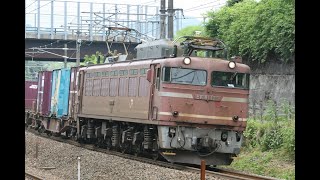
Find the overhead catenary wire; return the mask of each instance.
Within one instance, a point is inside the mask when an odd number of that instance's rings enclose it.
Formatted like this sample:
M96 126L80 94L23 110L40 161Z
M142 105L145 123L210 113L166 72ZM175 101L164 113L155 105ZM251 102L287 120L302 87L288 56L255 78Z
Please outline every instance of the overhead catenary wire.
M24 49L26 50L34 48L40 48L54 45L55 44L60 42L62 40L57 40L53 42L48 44L43 45L36 47L28 48ZM76 40L71 40L65 43L62 44L68 44L75 41ZM58 48L62 46L62 45L58 46L56 47Z
M103 25L103 26L99 28L99 26L106 18L109 22L113 23L110 19L109 17L105 18L102 21L97 19L92 20L91 19L89 23L88 21L90 20L81 20L87 22L87 24L82 24L82 26L91 26L91 28L95 27L94 33L100 32L100 31L106 27L106 25ZM148 14L149 18L145 18L147 17L144 15L143 14L142 19L145 19L145 22L143 23L148 23L149 19L155 19L157 14L156 15L149 15ZM119 15L120 9L127 8L127 7L118 8L117 6L116 12L110 16ZM100 12L81 12L84 13L92 13L97 16L99 16L96 14L105 14ZM148 1L143 4L137 5L139 9L139 6L141 7L145 4L152 2L155 2L153 1ZM117 25L125 27L122 22L121 25L119 22L114 24ZM135 20L129 20L125 22L133 22L137 20ZM139 34L147 36L148 35L139 32ZM130 13L133 10L132 7ZM71 21L69 24L73 24ZM158 7L156 6L151 6L154 7ZM126 14L128 13L124 13L122 14ZM92 23L93 21L94 23L94 24ZM156 22L151 22L154 23ZM114 8L116 8L115 6ZM149 16L153 16L151 17Z
M50 53L52 54L56 54L54 53L48 52L41 49L43 47L51 46L55 43L58 43L59 41L58 39L57 41L47 44L39 46L38 48L39 48L37 52L33 52L38 54L39 55L44 52ZM31 12L35 11L53 2L55 0L51 0L51 1L41 6L40 5L39 3L39 7L30 11L27 13L25 14L31 14ZM145 36L148 38L152 38L154 37L150 37L146 34L144 34L135 30L134 30L137 34ZM94 25L91 24L91 26L97 26L102 23L97 20L96 20ZM154 2L152 1L149 1L147 2L144 3L147 4ZM33 50L37 49L37 47L32 47L34 48L27 48L29 49L33 49ZM34 57L38 55L32 55L26 54L29 56ZM67 44L75 41L71 41L62 44ZM29 7L37 1L35 1L28 6ZM143 6L141 4L136 6L138 6L138 8ZM74 18L70 21L73 22L75 18L75 16L74 15ZM64 45L59 45L61 46L57 46L56 48L63 46ZM118 22L117 25L119 25L121 26ZM60 1L55 1L58 2L62 2ZM73 1L69 1L67 2L71 2ZM151 30L152 31L147 31L149 32L153 31ZM118 9L119 8L115 9L118 10ZM64 0L63 2L65 2ZM123 8L125 8L124 6ZM119 10L118 12L120 12ZM145 17L144 15L143 17ZM147 19L149 19L148 17ZM158 29L157 27L156 29ZM84 42L86 42L85 40ZM43 52L40 52L41 51Z
M36 52L32 52L31 54L32 54L34 55L29 55L30 53L25 53L26 55L31 57L33 58L38 56L44 53L47 53L56 55L55 53L45 51L42 49L40 48L44 47L51 46L56 43L58 43L61 41L59 40L56 41L52 43L47 44L42 46L37 47L33 47L25 49L25 50L32 49L34 51L36 48L37 50ZM63 44L56 47L56 48L60 48L61 47L65 44L68 44L75 41L76 40L70 40L69 42L63 43ZM74 51L74 53L68 58L71 58L76 51ZM62 57L64 55L57 55L60 56Z
M27 13L25 14L28 14L36 10L40 9L45 6L49 4L54 1L56 0L49 0L51 1L47 3L31 11L30 11Z
M198 7L198 8L186 10L185 12L189 12L202 9L209 8L207 7ZM215 6L210 6L211 8L211 10L216 7L218 7L219 8L224 6L226 4L220 3L222 4L213 5Z
M34 0L34 2L28 5L25 9L26 9L36 2L38 1L36 0Z
M203 6L214 3L216 3L216 1L215 1L213 2L212 2L204 4L190 8L183 10L186 11L190 11L188 10L192 9Z
M139 8L143 8L143 10L141 9L141 12L144 12L144 10L143 6L146 6L150 4L151 4L151 6L149 6L147 7L155 8L159 6L152 6L152 2L153 3L158 1L159 0L155 0L149 1L151 0L147 1L146 1L140 4L117 4L118 5L117 7L115 6L116 4L110 3L102 3L88 2L86 3L102 4L109 4L114 6L107 8L106 7L107 11L105 12L113 12L113 10L111 9L117 8L116 11L118 11L114 14L118 14L118 18L119 16L119 12L121 12L123 8L124 9L131 6L130 10L128 11L126 11L126 13L136 11L138 7ZM59 3L64 2L76 3L78 1L67 1L49 0L41 0L42 2L44 1L48 1L40 7L39 7L28 12L25 14L37 14L38 12L33 13L33 11L35 11L40 8L41 8L54 1ZM148 13L148 17L144 15L141 15L139 21L143 20L148 21L154 19L155 19L155 21L158 14L153 15L149 14ZM96 28L101 22L99 24L98 20L95 20L95 24L89 24L91 23L86 24L86 23L80 25L84 26L88 25ZM74 24L76 17L75 15L69 15L67 16L72 16L72 20L67 24ZM131 14L128 22L131 24L129 25L131 28L133 21L132 22L129 20L132 20L132 16ZM98 29L94 29L95 32L101 32L96 30ZM153 22L143 22L146 23L155 23ZM124 6L123 6L119 8L120 5L126 5ZM34 1L33 4L36 2L38 1ZM86 2L79 2L81 3L85 3ZM136 7L131 7L133 6L138 6ZM54 14L52 15L56 15L58 14ZM29 5L30 6L32 3ZM123 24L125 23L120 23Z
M137 30L134 30L135 33L136 31L137 37L134 38L141 38L141 36L145 36L147 38L156 39L156 36L152 33L152 36L150 33L158 30L161 28L157 26L150 28L150 25L152 24L149 24L149 32L146 28L146 31L142 33ZM99 32L101 32L99 31L107 26L105 25L99 29L99 26L103 23L97 19L93 19L94 21L94 23L90 24L81 24L84 26L91 25L89 26L95 27L94 32L94 33ZM156 18L153 22L152 20L158 15L149 16L149 18L146 18L146 16L142 15L139 22L145 23L155 23L159 24L159 22L156 22ZM115 25L126 27L124 24L125 23L117 23L110 21L112 23L117 24ZM51 42L50 44L42 45L39 47L44 47L52 45ZM145 2L145 4L151 3L152 2L157 2L155 1L147 1L149 2ZM90 35L91 34L85 33L85 37ZM131 8L131 10L135 11L136 8ZM141 19L145 19L146 21L144 22L141 21ZM75 16L74 15L72 21L73 22L75 18ZM40 7L47 5L45 4ZM137 6L142 6L141 4ZM147 21L151 20L152 21L148 22ZM74 41L70 41L68 43L72 42ZM133 27L130 26L128 27L131 27L130 29ZM144 29L141 30L144 31ZM57 2L59 1L54 1ZM68 23L71 24L73 23ZM69 29L70 31L70 26ZM52 2L51 0L50 2ZM60 0L59 2L61 2ZM70 2L69 0L68 2ZM125 8L124 6L123 8ZM133 20L132 22L134 22ZM133 37L132 35L131 37ZM57 40L56 42L58 42Z
M120 24L114 21L112 21L107 19L108 21L113 23L119 26L123 27L128 28L127 26ZM141 35L148 37L150 37L146 34L144 34L134 29L130 29L132 30L138 34ZM96 14L95 15L99 17L101 17L104 21L105 19L103 17ZM152 37L151 37L152 39L154 38Z

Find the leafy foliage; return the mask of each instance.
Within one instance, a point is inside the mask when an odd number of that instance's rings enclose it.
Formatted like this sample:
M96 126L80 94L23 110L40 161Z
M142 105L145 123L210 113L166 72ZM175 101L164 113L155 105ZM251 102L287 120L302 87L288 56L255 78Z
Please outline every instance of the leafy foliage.
M209 21L205 25L206 32L212 37L221 38L229 47L229 52L231 56L236 55L240 55L244 58L262 63L269 59L278 59L284 62L291 60L294 55L295 49L295 22L294 0L262 0L259 2L252 0L245 0L229 7L227 6L222 8L216 12L208 12Z
M284 128L281 129L281 133L283 137L283 143L282 147L285 154L288 155L289 158L293 160L295 159L295 124L291 122L287 122L289 123L285 124Z
M204 36L205 30L203 26L199 25L195 26L188 26L176 32L176 34L174 38L177 38L183 36L192 36L196 35L196 32L201 32L201 34L197 36Z
M276 121L274 122L278 121L279 117L278 119L277 111L277 107L275 103L276 102L272 100L268 100L267 103L267 107L263 117L264 120L269 121Z
M269 101L267 108L264 115L262 119L254 119L250 118L247 122L247 126L244 132L244 136L245 138L244 142L244 146L250 148L258 148L263 151L276 150L278 149L283 152L283 156L291 160L295 160L295 122L292 115L294 113L293 108L289 106L287 102L283 102L280 106L281 108L286 107L282 111L285 113L281 115L277 115L277 109L273 101Z
M102 53L98 51L95 52L97 53L90 55L92 56L86 55L84 57L85 61L84 62L85 64L89 63L96 64L98 63L98 59L100 56L100 63L103 63L104 59L104 57Z
M272 125L268 127L267 128L265 135L261 138L263 138L261 142L262 150L264 151L273 149L277 149L281 147L283 142L282 132L281 131L281 127L278 125Z
M283 116L279 116L277 120L274 117L275 111L274 104L270 101L265 113L262 119L256 119L250 118L247 122L247 126L244 132L244 145L242 150L238 157L236 157L230 167L234 169L251 173L275 177L283 179L294 179L295 177L294 163L292 163L295 158L295 123L294 119L288 118L286 112ZM288 107L285 101L280 107ZM289 109L293 109L291 106Z

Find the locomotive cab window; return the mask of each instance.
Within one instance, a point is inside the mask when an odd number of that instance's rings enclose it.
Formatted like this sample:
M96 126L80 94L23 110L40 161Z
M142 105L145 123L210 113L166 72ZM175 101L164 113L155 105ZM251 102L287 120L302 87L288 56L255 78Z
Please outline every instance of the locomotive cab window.
M206 85L207 74L205 70L196 69L192 69L173 67L164 67L163 70L163 74L162 79L164 82L180 84L196 85L200 85L202 86Z
M233 88L249 89L249 74L234 72L223 72L215 71L213 72L212 73L212 80L211 85L214 86L226 87Z

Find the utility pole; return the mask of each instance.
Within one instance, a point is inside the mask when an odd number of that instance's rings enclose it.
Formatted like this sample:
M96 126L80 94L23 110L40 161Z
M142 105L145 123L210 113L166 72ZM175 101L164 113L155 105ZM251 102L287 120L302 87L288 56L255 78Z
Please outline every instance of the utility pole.
M164 9L166 8L165 4L165 0L161 0L160 9L160 31L161 29L160 35L160 39L165 39L167 35L167 37L169 40L173 40L173 29L174 31L173 19L174 13L177 11L182 11L182 15L184 19L183 9L173 9L173 0L168 0L168 9ZM167 20L168 26L169 27L166 27L166 16L168 16L168 22ZM168 28L168 34L165 33ZM168 12L168 14L164 14L167 12Z
M64 44L64 49L65 47L64 54L65 58L64 59L64 68L67 68L67 44Z
M76 44L77 42L76 47L76 66L79 67L80 65L80 53L81 39L77 39L77 40Z
M173 0L168 0L168 39L171 40L173 39L173 14L175 10L173 8Z
M165 21L166 23L166 18L165 11L166 13L165 7L166 9L165 0L161 0L160 9L160 39L165 39L166 37L166 26Z
M76 66L79 67L80 65L80 53L81 39L79 39L79 33L80 33L78 30L77 34L76 49Z

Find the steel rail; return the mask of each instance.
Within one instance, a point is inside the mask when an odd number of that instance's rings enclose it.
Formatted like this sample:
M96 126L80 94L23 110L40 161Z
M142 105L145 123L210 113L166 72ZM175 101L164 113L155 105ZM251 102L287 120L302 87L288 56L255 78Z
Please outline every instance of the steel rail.
M26 172L25 173L25 177L26 179L37 180L44 180L44 179L39 177Z

